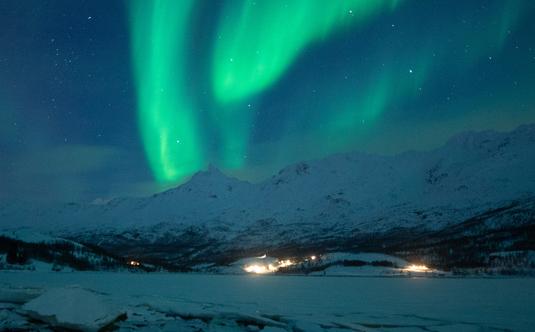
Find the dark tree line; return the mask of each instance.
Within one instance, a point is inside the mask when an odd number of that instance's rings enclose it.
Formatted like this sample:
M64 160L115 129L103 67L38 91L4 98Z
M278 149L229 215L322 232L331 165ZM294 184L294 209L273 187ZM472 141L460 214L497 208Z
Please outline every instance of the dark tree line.
M63 241L35 243L29 243L0 235L0 254L6 254L6 263L13 265L23 265L28 263L30 259L34 259L53 264L56 266L68 266L77 270L101 270L118 268L123 266L123 262L114 258L100 255L98 260L92 261L87 257L95 253L89 249L82 246L78 246L68 241Z

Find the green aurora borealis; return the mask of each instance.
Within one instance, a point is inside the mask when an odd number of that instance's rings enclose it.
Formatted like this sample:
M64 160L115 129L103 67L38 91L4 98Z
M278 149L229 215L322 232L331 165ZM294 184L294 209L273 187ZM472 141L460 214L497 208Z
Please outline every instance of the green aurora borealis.
M461 132L488 130L509 131L523 124L535 123L535 0L476 0L466 1L424 0L138 0L74 1L4 0L0 2L0 184L0 198L45 201L89 201L124 196L145 196L176 186L212 164L230 176L254 182L267 181L282 168L298 162L349 152L392 155L412 150L436 149Z
M535 123L535 0L472 0L468 1L424 0L130 0L76 1L4 0L0 2L0 164L0 199L48 201L89 201L124 196L146 196L176 186L212 164L230 176L254 182L267 181L286 165L346 152L392 155L412 150L430 150L444 145L451 137L462 132L488 130L509 131L523 124Z
M222 104L235 103L249 96L259 93L277 80L292 63L307 44L326 38L335 28L358 23L383 9L394 9L398 1L394 0L375 1L359 0L325 2L304 0L290 1L277 0L269 1L229 2L225 9L214 51L212 80L214 97ZM156 0L151 2L139 0L131 2L132 53L134 61L138 95L139 123L147 156L156 178L160 181L175 181L198 170L204 166L202 145L196 117L191 101L187 96L187 83L183 69L187 50L186 36L193 1ZM237 114L235 109L223 107L217 110L223 118L223 125L219 126L223 151L223 161L226 167L239 167L243 165L243 155L246 151L248 138L247 128L238 128L227 122L248 122L248 114Z
M138 121L145 151L155 178L162 183L179 181L212 162L226 169L237 170L247 167L255 134L253 129L263 125L269 114L259 114L252 109L258 104L264 106L264 112L275 112L282 116L276 133L280 149L269 158L287 161L301 157L296 149L315 150L304 156L320 156L352 148L354 140L365 139L366 132L379 123L383 114L399 112L399 108L446 109L442 102L432 102L446 79L453 82L463 79L463 73L480 67L500 54L529 4L522 1L497 1L470 7L460 16L454 11L438 13L433 20L421 12L414 14L420 22L409 18L414 1L374 0L322 1L310 0L247 0L225 1L218 7L215 23L200 31L208 46L195 51L203 68L191 68L191 50L197 48L198 42L190 35L196 26L203 23L193 19L199 9L204 10L208 7L192 0L163 0L147 1L129 1L131 45L137 92ZM312 58L315 52L322 61L333 64L333 71L319 69L314 77L317 88L310 89L309 74L303 74L304 82L295 85L292 76L298 64ZM345 51L346 56L337 58L337 49L329 44L341 45L340 39L351 35L353 53ZM284 147L286 138L302 135L305 146ZM370 30L378 20L382 22L391 18L393 23L381 26L381 31ZM406 29L401 36L394 34L399 24ZM203 99L207 112L200 112L199 99ZM290 94L279 90L279 84L292 90ZM277 93L285 99L269 103ZM476 98L464 98L469 103L482 97L475 92Z
M248 0L241 2L230 2L224 7L213 54L212 77L213 93L217 101L222 104L237 103L246 98L259 93L277 81L307 45L316 41L320 42L329 36L333 30L363 22L367 18L385 9L394 9L398 1L388 0L369 1L365 0L333 1L317 1L303 0L287 1L283 0L261 1ZM244 161L242 157L247 152L247 144L250 134L247 127L251 119L248 113L236 108L222 107L214 112L224 112L220 116L224 118L223 125L219 126L223 148L223 166L233 168L243 166ZM237 129L235 125L227 125L228 122L242 124Z
M167 1L157 1L151 2L140 0L131 2L132 14L132 52L134 59L138 96L138 114L142 138L148 159L158 181L166 181L175 180L190 174L203 166L202 147L197 127L196 115L193 111L191 103L184 91L187 83L183 71L185 52L185 36L187 29L188 15L193 4L193 0Z
M219 27L213 59L213 79L214 93L217 99L223 102L232 102L260 92L278 79L297 57L302 49L311 43L325 39L334 29L359 23L385 9L395 9L397 1L389 0L370 1L366 0L332 1L287 0L257 1L250 0L242 2L232 2L226 7Z

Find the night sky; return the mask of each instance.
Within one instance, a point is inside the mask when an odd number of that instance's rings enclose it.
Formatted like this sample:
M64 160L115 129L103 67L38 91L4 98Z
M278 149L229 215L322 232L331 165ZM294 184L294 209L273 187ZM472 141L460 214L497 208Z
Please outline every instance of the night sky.
M7 200L32 200L89 201L121 195L147 195L179 183L211 163L233 176L254 181L262 180L289 163L354 150L386 154L437 147L459 131L491 129L508 130L524 123L535 122L535 1L478 0L464 1L436 0L282 0L78 1L4 0L0 2L0 198Z

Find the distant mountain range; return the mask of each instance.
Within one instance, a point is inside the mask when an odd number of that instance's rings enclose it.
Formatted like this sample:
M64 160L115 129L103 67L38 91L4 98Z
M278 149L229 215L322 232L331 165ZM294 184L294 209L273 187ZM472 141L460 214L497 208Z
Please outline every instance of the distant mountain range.
M39 231L97 246L121 255L148 261L159 261L181 269L208 263L224 264L241 258L268 252L272 255L303 255L313 252L346 251L373 251L413 258L446 268L488 266L493 252L535 250L535 125L525 125L507 133L489 131L464 133L454 137L438 149L422 152L408 152L392 156L346 153L288 166L268 180L255 184L227 176L213 166L196 174L187 182L173 189L145 198L117 198L103 204L71 203L59 206L36 207L26 204L3 203L0 207L0 226L4 228L30 227Z

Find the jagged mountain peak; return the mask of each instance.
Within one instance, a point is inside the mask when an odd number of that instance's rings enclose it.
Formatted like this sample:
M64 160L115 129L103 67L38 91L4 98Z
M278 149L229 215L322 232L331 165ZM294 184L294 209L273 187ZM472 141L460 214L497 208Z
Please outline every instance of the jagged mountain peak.
M188 182L195 181L200 180L198 179L203 179L203 181L207 179L215 180L216 179L227 179L231 178L227 176L213 164L211 162L205 170L201 170L195 173Z
M295 164L288 166L280 170L277 174L272 177L272 182L275 184L285 183L289 182L293 179L299 177L310 175L311 170L309 163L305 162L300 162Z
M187 199L198 200L204 198L202 197L219 198L232 194L234 190L251 186L249 182L238 179L227 175L214 165L213 164L209 164L206 169L199 171L191 176L189 180L182 184L163 193L155 195L159 196L162 194L168 197L179 195L181 200Z

